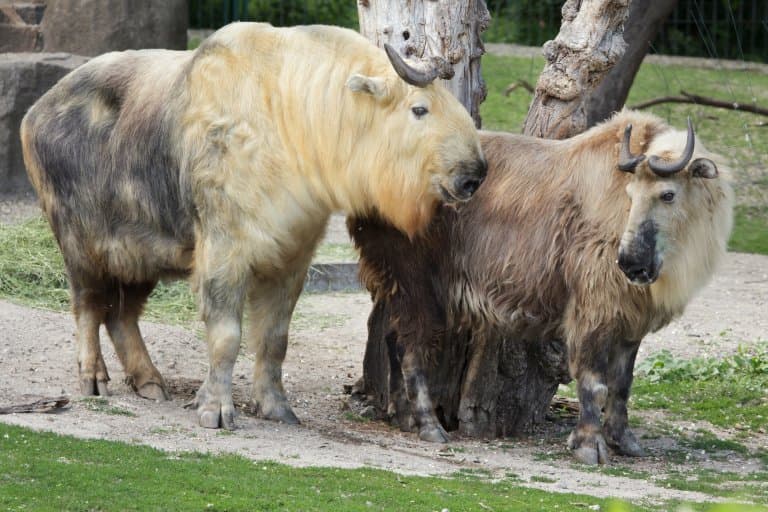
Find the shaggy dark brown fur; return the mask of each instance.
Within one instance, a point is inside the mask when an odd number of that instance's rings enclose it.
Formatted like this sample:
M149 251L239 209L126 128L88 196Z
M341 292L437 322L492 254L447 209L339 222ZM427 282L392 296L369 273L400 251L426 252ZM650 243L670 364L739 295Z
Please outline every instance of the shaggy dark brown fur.
M379 219L353 219L347 224L361 254L361 275L381 314L383 307L388 317L385 335L389 347L391 400L390 412L410 413L423 439L447 441L438 419L448 426L463 419L442 418L433 409L424 374L445 330L504 331L508 337L536 331L542 343L556 336L567 344L569 373L577 380L582 415L569 443L580 460L593 463L607 461L607 445L622 454L639 455L643 452L627 425L627 404L637 350L643 337L680 314L693 293L708 280L725 248L731 224L732 196L727 168L719 171L708 157L691 160L690 167L670 177L659 178L642 162L633 173L616 170L619 149L626 124L634 125L631 148L634 154L649 152L666 156L680 154L685 140L656 117L625 111L608 122L565 142L496 133L480 135L489 166L488 178L472 200L458 211L444 209L424 237L408 242ZM646 250L662 270L651 283L633 284L616 262L620 250L632 254L642 233L652 239L655 252ZM490 371L479 361L471 361L448 381L473 379L472 372ZM700 177L692 168L710 164L716 176ZM402 407L403 393L395 389L403 383L410 408ZM677 194L675 203L661 201L671 190ZM708 154L699 147L693 158Z

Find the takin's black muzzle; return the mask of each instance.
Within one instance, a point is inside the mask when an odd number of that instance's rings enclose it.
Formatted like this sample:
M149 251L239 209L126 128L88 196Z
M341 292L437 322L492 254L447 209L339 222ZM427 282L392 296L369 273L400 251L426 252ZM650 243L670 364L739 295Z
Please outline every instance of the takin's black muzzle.
M468 200L478 189L484 180L487 174L487 162L483 157L479 159L466 163L461 166L457 176L454 180L453 185L454 192L457 199L464 201Z
M657 227L653 221L647 220L641 223L635 236L627 246L619 247L618 265L627 278L632 284L641 285L648 285L653 283L658 277L661 265L656 249L656 244L658 231Z

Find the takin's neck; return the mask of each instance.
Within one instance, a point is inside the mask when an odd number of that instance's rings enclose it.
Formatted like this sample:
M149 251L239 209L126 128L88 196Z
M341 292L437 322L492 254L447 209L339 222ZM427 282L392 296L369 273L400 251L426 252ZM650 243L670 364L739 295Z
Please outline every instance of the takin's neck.
M726 185L718 190L720 199L713 211L709 212L701 211L702 216L693 220L687 226L687 231L678 238L674 251L665 254L663 267L659 279L650 287L654 305L660 310L668 312L674 316L679 316L693 296L709 282L724 258L732 224L732 212L729 199L731 189Z

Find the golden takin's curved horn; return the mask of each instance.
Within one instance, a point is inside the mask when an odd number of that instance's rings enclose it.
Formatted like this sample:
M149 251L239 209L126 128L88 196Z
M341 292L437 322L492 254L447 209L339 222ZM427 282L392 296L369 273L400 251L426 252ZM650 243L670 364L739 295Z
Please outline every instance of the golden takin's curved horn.
M428 70L424 71L415 68L409 65L397 51L390 45L385 43L384 48L389 59L393 67L399 76L407 83L419 87L424 87L430 84L439 76L440 72L437 66L431 66Z
M630 150L630 143L632 124L628 124L625 129L624 135L620 151L618 167L621 171L633 173L637 165L645 158L645 154L633 155Z
M650 157L648 162L649 166L654 173L661 177L670 176L682 170L690 161L693 155L695 138L692 124L690 116L687 121L688 126L686 146L680 158L674 161L668 162L655 155Z

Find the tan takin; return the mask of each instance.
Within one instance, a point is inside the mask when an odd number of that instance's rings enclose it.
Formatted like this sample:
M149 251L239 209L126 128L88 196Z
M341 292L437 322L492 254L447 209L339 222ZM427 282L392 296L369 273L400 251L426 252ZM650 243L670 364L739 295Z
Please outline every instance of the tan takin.
M148 295L160 279L191 276L206 325L210 370L195 399L199 420L204 427L233 429L232 370L240 346L244 308L249 310L249 343L256 356L252 399L264 417L291 423L298 421L286 400L281 375L290 318L315 247L333 210L362 214L375 211L411 237L425 228L440 201L466 201L478 187L487 168L471 118L447 90L433 82L436 72L411 66L389 47L386 53L351 30L320 26L277 29L266 24L238 23L221 28L193 52L147 50L105 54L89 62L62 79L30 109L21 126L26 168L62 251L69 276L73 309L77 325L77 357L81 389L85 395L106 394L109 378L99 345L99 326L105 324L130 382L139 395L154 399L168 398L168 387L148 356L137 322Z

